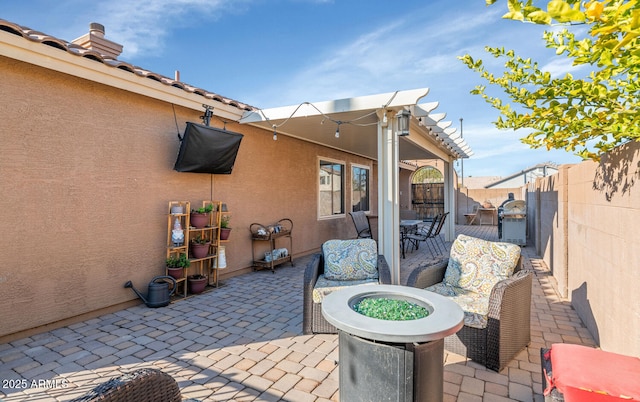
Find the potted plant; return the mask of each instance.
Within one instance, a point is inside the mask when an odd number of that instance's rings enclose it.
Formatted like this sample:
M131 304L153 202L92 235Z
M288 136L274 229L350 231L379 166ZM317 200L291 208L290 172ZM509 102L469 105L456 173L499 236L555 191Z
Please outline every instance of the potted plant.
M190 222L191 226L199 229L203 228L209 224L209 215L213 208L213 204L208 204L207 206L196 209L191 210Z
M210 240L205 238L201 235L197 235L191 242L191 250L193 258L199 259L207 256L209 252Z
M220 240L227 240L229 237L231 230L229 226L229 222L231 217L231 215L225 214L221 216L220 227Z
M186 254L180 254L180 256L171 255L170 257L166 259L166 266L169 276L171 276L175 279L179 279L183 278L184 274L184 268L188 268L190 266L190 262Z
M194 275L190 275L187 277L188 281L188 289L189 293L196 294L202 293L206 287L207 281L207 276L196 274Z

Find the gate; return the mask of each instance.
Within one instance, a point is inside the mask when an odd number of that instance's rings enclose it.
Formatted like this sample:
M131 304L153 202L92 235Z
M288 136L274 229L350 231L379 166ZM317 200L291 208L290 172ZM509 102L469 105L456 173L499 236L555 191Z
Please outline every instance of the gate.
M431 220L438 214L444 213L444 183L420 183L416 184L412 184L412 208L417 214L417 219L426 220Z

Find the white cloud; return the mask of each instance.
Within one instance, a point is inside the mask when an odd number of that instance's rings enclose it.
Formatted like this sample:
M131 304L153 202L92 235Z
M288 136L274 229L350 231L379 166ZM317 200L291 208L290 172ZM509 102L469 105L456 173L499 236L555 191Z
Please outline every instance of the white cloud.
M542 71L546 71L550 73L553 78L560 78L564 77L568 73L575 73L585 69L585 65L579 66L574 66L571 59L564 57L558 57L560 58L555 58L541 68Z
M265 107L309 101L323 100L429 86L446 75L450 77L457 72L468 74L469 70L457 58L469 48L480 49L484 48L485 32L494 28L496 20L503 11L497 7L490 7L479 13L464 12L459 9L446 8L447 15L433 15L433 7L426 7L400 19L390 21L384 26L375 25L374 29L342 43L333 43L307 62L307 66L300 69L284 82L274 83L272 88L263 88L263 94L251 93L252 103Z
M131 57L141 54L151 54L159 52L163 46L164 40L170 32L182 24L186 24L188 18L198 18L202 16L209 18L215 18L222 11L228 9L232 4L236 7L244 2L225 0L138 0L134 1L124 0L110 0L98 3L95 14L106 28L108 38L124 46L124 57Z

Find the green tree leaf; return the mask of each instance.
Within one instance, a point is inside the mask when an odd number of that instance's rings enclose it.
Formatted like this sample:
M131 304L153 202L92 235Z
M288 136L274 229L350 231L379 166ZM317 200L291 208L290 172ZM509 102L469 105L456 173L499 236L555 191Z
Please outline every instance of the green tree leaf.
M545 11L533 1L508 0L506 18L532 23L552 25L566 25L568 29L548 31L542 34L547 47L555 50L557 57L565 58L577 66L586 66L592 70L582 78L574 78L570 73L561 78L552 78L550 72L541 70L537 62L517 56L513 50L487 47L486 52L494 58L504 59L504 70L498 75L485 69L482 59L474 59L467 55L458 58L488 83L502 89L504 98L487 95L485 86L477 85L470 93L480 96L500 113L493 125L501 129L528 129L532 131L520 140L533 148L564 149L583 157L596 160L604 153L625 142L640 141L640 24L640 0L592 0L581 4L579 0L550 0ZM576 23L588 26L588 32L579 37L571 31ZM496 2L487 0L488 6Z

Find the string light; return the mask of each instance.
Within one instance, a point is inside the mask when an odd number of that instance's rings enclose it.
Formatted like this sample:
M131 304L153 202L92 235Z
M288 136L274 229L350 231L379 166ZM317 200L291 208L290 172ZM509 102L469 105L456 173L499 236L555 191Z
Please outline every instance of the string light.
M279 124L273 124L274 132L273 139L277 141L277 134L276 129L286 124L290 120L291 120L298 110L304 105L312 106L323 118L320 124L324 124L324 120L328 120L338 125L334 136L338 139L340 135L339 130L339 126L342 124L349 124L362 127L377 125L379 122L367 123L356 123L359 121L377 113L376 111L370 112L351 120L345 121L335 120L323 112L311 102L301 102L294 110L291 115ZM383 109L387 107L397 95L398 91L396 91L391 97L386 104L382 105ZM265 115L263 109L258 109L259 112L268 123L271 119ZM383 117L384 122L386 119L386 113ZM242 119L238 121L240 123Z

